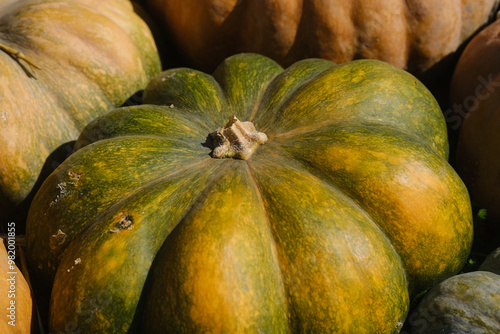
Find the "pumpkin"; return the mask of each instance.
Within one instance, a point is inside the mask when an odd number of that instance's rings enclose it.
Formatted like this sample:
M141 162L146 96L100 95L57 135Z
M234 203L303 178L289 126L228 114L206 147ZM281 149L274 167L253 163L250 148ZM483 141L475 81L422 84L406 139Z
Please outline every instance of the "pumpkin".
M480 266L478 270L483 271L487 271L500 275L500 247L490 253L484 260Z
M143 326L143 332L328 332L385 333L398 332L405 317L411 296L460 270L469 252L472 238L472 214L467 190L447 161L447 134L442 113L429 91L409 73L377 60L360 60L340 65L321 59L301 60L285 70L273 60L257 54L238 54L225 60L212 76L190 68L169 69L153 79L145 89L142 105L118 108L91 122L80 135L73 153L46 180L35 197L28 215L27 240L29 261L39 279L52 284L50 331L61 332L68 323L84 332L119 332Z
M500 85L500 63L497 59L498 52L500 52L500 19L486 28L467 45L457 64L451 83L451 100L452 108L448 110L447 115L453 128L458 131L458 140L456 144L456 169L469 189L472 198L482 207L487 209L489 222L495 224L500 231L500 210L500 189L498 185L500 181L500 131L500 93L498 89Z
M135 92L144 88L153 76L160 72L161 66L155 44L148 27L134 12L129 0L98 1L94 0L49 1L35 0L1 0L0 5L0 67L2 71L0 86L0 202L1 221L3 225L12 220L14 214L18 214L25 219L30 200L43 180L71 151L71 147L63 145L75 140L83 128L90 120L123 103ZM23 219L16 217L19 234L25 228L21 225Z
M239 52L256 52L272 58L285 67L298 60L311 57L320 57L340 63L359 58L370 58L382 60L420 75L454 53L462 43L487 22L490 15L496 11L498 0L445 0L441 1L425 0L359 1L291 0L270 0L252 1L230 0L221 1L207 0L144 0L150 11L173 38L192 66L205 70L212 70L226 57Z
M1 275L0 284L0 316L0 332L6 334L12 334L17 333L21 334L30 333L31 329L32 307L32 303L31 292L27 282L22 273L17 266L15 262L17 250L15 240L11 232L13 228L11 223L9 230L10 235L3 240L0 237L0 271ZM7 249L4 243L7 243Z
M412 334L425 333L431 334L436 333L473 334L495 334L500 332L500 260L500 247L491 253L479 268L479 270L454 276L440 283L424 296L415 312L410 315L409 320ZM491 272L488 268L495 268Z

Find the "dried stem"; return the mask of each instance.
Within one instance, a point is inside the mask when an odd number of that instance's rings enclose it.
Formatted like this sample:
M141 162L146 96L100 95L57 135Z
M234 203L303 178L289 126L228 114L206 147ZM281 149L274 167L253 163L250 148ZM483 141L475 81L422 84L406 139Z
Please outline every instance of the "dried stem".
M14 58L19 62L23 61L28 64L28 65L37 69L41 69L40 67L27 57L21 52L15 49L4 44L0 43L0 50L1 50L10 55Z

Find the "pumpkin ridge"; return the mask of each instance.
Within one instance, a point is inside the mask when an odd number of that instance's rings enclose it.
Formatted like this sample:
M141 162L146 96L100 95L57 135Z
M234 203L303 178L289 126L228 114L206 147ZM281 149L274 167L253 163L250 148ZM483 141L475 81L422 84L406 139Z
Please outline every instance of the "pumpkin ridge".
M204 125L208 131L212 131L223 122L227 122L227 118L231 116L231 112L225 90L221 86L219 82L212 76L206 73L196 70L182 67L167 70L154 77L147 86L144 91L142 103L147 105L166 106L182 111L183 114L189 118L195 118L201 120L197 123ZM185 89L187 85L190 89Z
M410 290L412 294L428 287L459 270L465 260L472 241L470 226L465 223L460 225L451 222L458 217L467 217L464 213L470 205L465 194L460 198L465 208L455 207L454 214L450 213L445 217L441 216L439 206L446 205L443 201L447 193L454 193L454 189L465 190L458 176L443 157L434 150L423 144L413 136L408 136L403 132L396 132L390 127L364 128L355 126L351 128L339 128L334 132L324 129L323 134L315 132L313 139L330 137L330 142L315 148L308 148L309 135L305 135L294 139L292 143L280 143L290 154L310 168L323 179L334 183L338 189L355 189L359 192L348 191L347 195L355 200L383 231L392 242L405 262L410 281ZM432 244L437 236L457 249L461 253L446 251L432 259L424 252L415 252L418 247L425 247L426 242ZM416 209L431 199L436 200L439 205L435 210ZM419 181L410 182L407 174L417 169L422 176ZM413 235L426 235L425 242L418 242ZM381 182L372 175L384 175ZM363 154L353 153L361 146ZM439 191L429 192L429 189L439 187ZM446 261L442 258L451 254L452 258ZM400 190L396 193L391 195L392 188ZM384 207L386 201L391 202L392 206ZM441 176L447 173L452 173L446 179ZM377 136L369 135L376 131L381 134ZM372 142L373 138L382 138L378 142ZM433 221L441 221L441 225L432 224ZM414 153L416 151L425 156L420 157ZM441 265L441 261L449 264L447 267ZM407 198L409 202L403 202L400 198ZM416 230L409 234L411 226ZM413 209L407 208L410 202ZM361 168L370 161L366 168ZM426 196L418 195L425 192ZM402 228L403 223L408 226ZM463 236L459 241L458 236Z
M438 151L436 147L430 145L428 141L422 141L420 136L417 135L406 129L396 126L393 124L387 124L382 121L372 120L367 120L357 121L349 120L334 122L327 120L314 125L301 127L298 127L292 130L274 135L272 138L278 141L285 140L293 140L293 137L298 137L306 135L313 135L317 132L319 134L326 131L333 131L345 129L346 128L363 130L364 128L385 129L402 137L406 137L409 141L425 147L439 156L443 158L443 153Z
M286 279L285 283L290 305L291 326L296 333L319 328L324 331L335 332L349 332L348 326L357 326L343 320L340 314L335 315L335 323L332 314L322 314L322 305L334 306L338 304L351 305L351 297L336 290L335 296L318 294L317 288L321 291L321 277L328 276L330 284L337 279L342 280L341 275L317 273L319 282L312 278L312 271L327 267L322 261L340 264L335 269L341 271L342 263L349 263L357 268L357 274L364 277L391 277L395 280L388 284L386 294L391 296L391 303L399 305L389 312L377 315L378 320L391 318L396 329L396 322L403 320L407 311L407 281L400 257L389 240L373 220L348 197L304 168L301 162L294 160L281 160L278 167L276 161L266 160L264 151L276 153L276 148L266 147L248 163L252 170L265 205L272 232L278 246L280 264ZM369 238L370 242L365 239L366 234L372 234L380 236L376 242L377 246L384 245L372 260L378 263L384 270L377 274L362 267L373 265L363 253L366 242L372 246L373 238ZM330 236L319 244L328 243L328 255L323 247L321 253L314 253L316 243L311 244L312 236L318 237L323 233ZM348 235L352 236L354 231L365 235L347 240L341 232L349 222L353 224ZM300 234L299 240L295 245L299 250L291 249L287 244L292 231ZM336 200L349 205L340 209L332 204L329 196L334 193ZM349 251L339 250L334 240L352 245ZM305 293L309 301L308 307L315 311L306 311L302 294L297 294L297 289ZM356 214L346 222L340 222L338 217L342 217L355 210ZM299 212L305 208L305 203L314 207L305 216ZM288 194L289 198L281 198L289 191L279 189L290 189L294 183L294 195ZM308 257L303 257L298 254L316 254L311 265ZM303 187L308 188L301 196L295 193ZM371 308L358 300L354 303L359 306ZM305 311L311 319L300 318ZM356 284L357 280L350 277L349 284ZM308 192L314 189L318 192L317 196ZM369 304L370 297L364 295L365 302ZM280 154L280 159L287 156L287 152ZM377 292L364 290L369 295ZM323 316L330 320L318 321ZM386 268L387 261L391 262ZM308 292L315 292L312 296Z
M205 191L206 196L198 197L192 211L185 215L182 221L167 238L155 260L149 302L145 310L144 331L148 333L171 331L178 332L180 327L189 332L240 332L251 331L257 326L263 332L284 333L283 329L287 327L283 285L265 216L258 201L258 191L248 173L248 161L228 159L221 162L220 167L216 172L216 181ZM234 184L243 185L239 191L235 191ZM266 263L265 268L258 268L262 263ZM160 321L148 321L158 318L161 313ZM234 288L243 285L243 289Z
M336 64L330 61L317 58L312 59L306 59L298 61L274 76L263 89L252 112L247 120L253 122L257 115L262 116L264 106L262 106L268 94L272 97L276 95L275 89L284 90L286 91L279 95L289 98L297 89L306 84ZM286 99L276 104L275 108L280 106L287 101ZM272 120L268 120L267 122L272 124ZM308 70L313 72L305 72ZM273 117L275 116L273 112Z
M330 178L326 178L322 170L306 159L298 158L287 150L287 148L275 142L276 148L268 148L269 150L278 151L280 156L284 161L283 165L292 166L293 169L307 173L320 183L338 193L346 199L351 199L352 194L345 191L346 190ZM372 214L368 211L359 203L354 198L351 204L359 209L373 224L379 230L390 240L389 238L376 221ZM252 175L257 186L260 184L255 179L255 172L253 172L252 161L248 161L249 170L252 171ZM262 195L259 193L262 201ZM264 152L260 154L266 154Z
M193 143L189 139L175 138L169 138L164 136L160 134L131 134L129 135L121 135L114 137L110 137L104 138L92 143L90 143L84 146L79 147L79 149L92 145L98 142L105 142L117 139L132 140L140 138L158 140L178 143L182 144L186 144L188 146ZM199 162L192 162L193 166ZM202 143L199 144L202 146Z
M126 329L129 325L136 310L136 305L143 291L149 270L155 258L171 232L181 224L186 215L210 189L210 185L214 184L221 172L218 164L210 164L201 169L194 167L190 169L191 174L185 173L175 173L174 177L148 187L142 187L130 195L113 204L98 214L88 228L74 239L60 256L60 261L53 283L52 299L56 301L51 307L62 310L57 312L51 312L51 330L61 331L70 320L83 326L82 331L89 332L107 332L116 325L107 319L121 319L117 322ZM133 220L132 229L115 229L118 222L126 213ZM119 272L128 274L127 285L113 279ZM166 207L159 209L149 200L152 193ZM164 221L162 214L156 211L171 212L171 221ZM192 191L188 201L181 201L186 196L181 194L191 187ZM150 237L149 243L134 235L144 236L145 232ZM87 254L86 259L83 255L79 264L74 263L76 258L80 258L80 254ZM88 322L89 318L96 317L105 321ZM71 312L71 308L82 310L76 314ZM202 183L204 187L200 194L197 190ZM140 205L141 200L146 202L146 207ZM98 314L93 313L94 308L98 310ZM175 182L182 179L182 184ZM129 247L132 242L135 247ZM209 183L203 182L205 178Z
M283 68L273 60L258 54L250 53L242 53L235 56L228 57L216 68L212 75L223 91L228 105L229 112L233 115L244 121L249 120L253 114L257 112L259 107L259 102L264 94L270 82L283 71ZM245 98L241 99L243 91L245 94ZM228 121L225 118L224 122Z
M51 221L43 228L53 232L47 236L51 240L36 241L31 239L37 238L35 235L43 234L38 231L31 231L31 227L28 223L27 229L29 253L32 254L31 262L38 264L40 261L49 263L48 268L44 268L39 272L45 281L51 281L60 260L61 256L74 239L75 235L90 228L94 220L96 215L93 215L94 219L89 222L81 222L85 226L76 226L76 232L71 230L68 225L74 224L68 221L65 225L56 221ZM181 174L188 170L203 166L208 159L212 159L207 154L198 159L195 158L193 163L188 163L193 157L188 155L181 160L180 167L167 174L160 174L160 176L141 185L126 193L120 194L125 198L129 198L149 187L153 186L171 178ZM93 143L93 147L85 147L71 155L71 159L77 159L86 154L87 151L95 151L97 147L106 146L106 143L112 140L136 141L136 137L128 138L114 138L100 141ZM60 168L55 171L59 173L54 180L50 179L47 180L53 184L57 183L58 187L63 184L71 184L71 177L67 171ZM50 250L47 259L37 259L39 254L45 254L38 249L44 245L50 245ZM54 236L57 230L61 230L65 233L63 243L56 243ZM37 211L45 212L47 210L42 207L35 207L29 212L29 217L36 214ZM110 209L113 203L105 205L97 215L100 215ZM53 202L59 199L63 199L66 195L58 196ZM119 173L119 168L114 168L113 173ZM99 201L94 205L103 205L103 202ZM74 190L67 190L68 194L75 192ZM165 138L160 138L159 142L165 141ZM76 193L80 191L75 184ZM88 175L83 176L88 178ZM89 174L87 170L85 173Z
M256 118L264 123L260 126L263 132L268 132L272 133L273 122L280 117L288 100L292 99L294 95L304 87L312 82L336 65L336 64L330 61L322 59L305 59L295 63L278 74L271 80L265 89L258 104L259 110L254 113L248 120L252 121ZM278 101L270 100L277 95L279 96ZM270 98L266 99L268 94Z
M210 157L204 157L199 160L194 160L194 162L183 164L177 169L169 173L167 173L149 181L146 183L136 188L131 192L128 193L121 198L119 204L121 201L125 201L129 198L132 197L141 192L145 189L159 184L170 179L171 178L184 173L189 170L194 169L196 167L200 168L206 166L206 161ZM157 138L164 140L164 138L158 137L152 137ZM87 225L86 229L91 227L91 225ZM103 213L109 209L109 208L103 210ZM190 157L187 157L186 160L190 160ZM134 139L131 135L130 140ZM111 138L107 140L112 140Z
M441 134L446 128L446 124L438 105L435 99L427 89L410 74L391 65L380 61L363 59L331 67L326 69L290 94L287 99L273 110L276 115L270 115L271 124L266 123L262 126L256 122L266 134L271 135L287 132L294 129L298 126L313 126L327 122L333 123L349 120L363 121L374 120L382 120L386 123L412 131L444 154L447 154L448 147L447 138ZM426 112L408 112L408 109L416 110L420 108L425 108ZM314 99L308 98L315 95Z
M155 136L170 140L176 140L189 144L199 136L200 143L204 140L206 133L211 130L201 119L176 108L165 108L161 106L151 104L117 108L102 116L95 119L88 124L81 133L75 144L75 150L100 140L134 135L139 136ZM190 132L190 137L183 132L188 129ZM121 119L118 123L114 120ZM146 127L149 131L143 131Z

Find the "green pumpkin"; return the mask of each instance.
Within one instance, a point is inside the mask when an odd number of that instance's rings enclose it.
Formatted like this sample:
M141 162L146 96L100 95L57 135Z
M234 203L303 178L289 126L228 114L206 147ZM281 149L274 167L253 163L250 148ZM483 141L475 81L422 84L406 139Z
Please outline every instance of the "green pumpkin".
M88 122L108 111L123 104L131 95L144 88L151 79L161 71L159 56L151 33L145 22L135 13L130 0L0 0L0 7L0 223L6 229L7 222L16 221L18 233L22 233L30 201L43 180L71 151L71 147L64 144L75 141Z
M411 334L417 334L421 333L432 334L444 333L463 334L495 334L500 333L500 247L488 256L480 267L478 271L470 272L454 276L440 283L427 293L419 304L415 312L410 315L408 322L411 326Z
M339 65L320 59L303 60L284 70L273 60L254 54L241 54L226 59L211 76L189 68L169 69L153 79L144 92L143 105L116 109L90 123L77 140L76 151L48 177L35 198L28 217L27 242L29 261L40 278L53 283L50 331L61 332L68 323L85 332L121 332L143 326L143 332L262 332L271 333L316 332L397 333L405 318L412 295L458 272L468 255L472 238L472 215L467 190L448 163L446 125L435 99L411 74L377 60L361 60Z

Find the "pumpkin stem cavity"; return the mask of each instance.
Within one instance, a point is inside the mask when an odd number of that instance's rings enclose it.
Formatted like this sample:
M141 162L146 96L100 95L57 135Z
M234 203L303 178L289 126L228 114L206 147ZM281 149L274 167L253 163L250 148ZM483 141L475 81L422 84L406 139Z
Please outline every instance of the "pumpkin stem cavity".
M232 116L228 123L211 134L210 135L214 142L215 147L211 153L212 158L235 158L245 160L249 159L258 146L266 142L268 139L266 133L258 132L252 122L242 122L234 116Z

